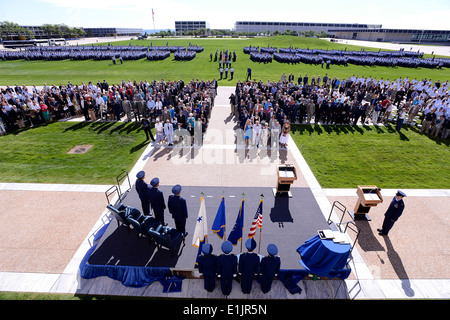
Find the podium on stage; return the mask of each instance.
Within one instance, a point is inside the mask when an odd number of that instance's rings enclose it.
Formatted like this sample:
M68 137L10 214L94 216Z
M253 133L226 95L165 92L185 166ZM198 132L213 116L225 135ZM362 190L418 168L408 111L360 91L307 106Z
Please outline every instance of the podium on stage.
M290 191L291 183L292 185L296 179L297 181L297 175L296 166L289 164L285 164L281 165L278 165L277 170L277 187L273 188L274 196L286 196L292 197Z
M383 202L383 198L380 191L381 189L374 186L358 186L357 191L358 199L353 212L349 210L349 214L353 217L354 220L362 220L371 221L371 219L368 214L368 213L372 207L376 207L378 204Z

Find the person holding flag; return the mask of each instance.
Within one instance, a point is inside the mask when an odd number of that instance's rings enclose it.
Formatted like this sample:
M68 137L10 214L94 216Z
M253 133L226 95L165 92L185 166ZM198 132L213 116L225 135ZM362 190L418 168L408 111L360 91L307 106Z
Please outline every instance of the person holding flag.
M222 243L221 248L223 253L217 257L217 275L220 279L221 290L223 295L227 296L231 293L233 277L237 274L238 261L236 255L232 254L233 246L231 242L227 240Z
M208 238L207 231L208 233L207 222L207 218L206 214L205 201L203 195L200 199L200 207L196 224L194 231L193 239L192 242L192 246L194 246L198 248L199 249L197 255L196 261L196 265L197 265L199 256L202 251L202 247L207 241L207 236Z
M224 196L222 196L219 208L216 215L215 219L212 225L212 230L220 239L224 239L225 238L226 230L226 224L225 207Z
M246 241L245 245L248 251L248 252L244 253L239 256L239 272L241 275L241 289L244 294L249 294L252 288L252 284L255 277L255 275L259 274L260 264L260 256L252 251L256 248L256 242L252 237Z
M216 275L217 261L217 255L212 254L213 248L211 244L205 243L201 249L203 254L198 257L198 264L199 272L203 274L204 282L204 289L211 293L214 290L215 286Z
M281 262L280 257L277 256L278 250L277 246L274 244L269 244L267 248L268 255L262 258L260 265L261 279L260 277L261 283L261 289L264 294L270 291L274 277L279 273Z

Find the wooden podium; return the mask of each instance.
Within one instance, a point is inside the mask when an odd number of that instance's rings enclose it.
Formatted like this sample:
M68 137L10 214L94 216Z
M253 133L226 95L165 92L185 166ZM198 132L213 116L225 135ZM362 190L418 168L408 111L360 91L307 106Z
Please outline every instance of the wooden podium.
M383 202L383 198L380 191L381 189L374 186L358 186L357 191L358 199L353 212L349 210L349 214L353 217L354 220L361 220L372 221L368 214L371 207L376 207L379 203Z
M292 185L296 179L297 181L297 172L295 166L290 164L286 164L282 165L278 165L277 170L277 188L273 188L274 197L279 196L285 196L292 197L290 191L291 183Z

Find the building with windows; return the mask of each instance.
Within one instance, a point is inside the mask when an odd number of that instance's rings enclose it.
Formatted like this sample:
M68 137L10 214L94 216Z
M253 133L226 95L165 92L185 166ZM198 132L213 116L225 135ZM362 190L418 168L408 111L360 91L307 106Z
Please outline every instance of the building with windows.
M315 31L319 33L323 32L330 33L329 30L332 29L366 29L381 28L383 25L367 24L354 24L332 23L321 23L299 22L278 22L256 21L236 21L235 24L235 32L244 32L259 33L268 31L272 33L276 31L280 32L284 32L287 30L298 32L311 31Z
M86 33L87 38L88 37L106 37L127 36L138 36L143 34L143 29L135 28L83 28Z
M331 29L330 31L335 37L340 39L361 40L368 41L391 42L414 43L450 43L450 30L424 30L402 29L387 29L378 28L374 29Z
M178 35L184 31L188 31L197 30L203 28L209 28L210 26L208 22L204 21L175 21L175 30Z

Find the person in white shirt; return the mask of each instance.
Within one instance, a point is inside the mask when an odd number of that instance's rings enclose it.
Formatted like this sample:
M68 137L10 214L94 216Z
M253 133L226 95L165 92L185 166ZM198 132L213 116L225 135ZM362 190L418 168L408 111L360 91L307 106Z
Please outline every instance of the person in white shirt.
M254 146L258 146L260 140L261 134L261 125L258 120L256 120L254 126L253 124L252 133L252 145Z
M167 119L165 124L164 125L164 129L163 127L165 139L167 139L168 146L173 146L173 139L172 141L173 135L173 125L169 119Z
M162 143L163 141L164 136L163 131L163 126L160 122L159 118L156 118L155 126L156 134L156 143Z

